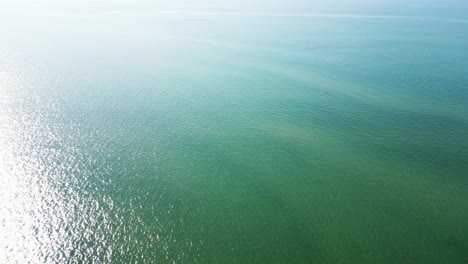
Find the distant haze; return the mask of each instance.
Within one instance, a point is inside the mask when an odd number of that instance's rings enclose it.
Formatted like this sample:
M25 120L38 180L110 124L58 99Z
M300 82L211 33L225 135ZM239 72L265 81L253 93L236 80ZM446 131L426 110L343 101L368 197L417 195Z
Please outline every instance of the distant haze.
M451 16L462 16L467 13L468 7L468 1L462 0L385 0L282 0L201 0L197 1L187 0L161 0L157 1L141 0L132 1L128 0L77 0L72 2L55 0L36 1L26 0L0 0L0 7L4 12L8 9L24 10L28 12L41 11L62 11L74 9L98 11L103 10L139 10L143 9L147 11L148 9L191 10L203 11L208 10L239 11L276 12L296 12L353 13L381 14L390 15L428 15Z

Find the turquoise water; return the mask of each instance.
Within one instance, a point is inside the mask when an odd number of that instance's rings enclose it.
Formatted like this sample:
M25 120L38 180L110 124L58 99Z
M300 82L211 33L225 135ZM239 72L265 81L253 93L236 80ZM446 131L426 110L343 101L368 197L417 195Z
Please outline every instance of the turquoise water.
M0 29L0 222L0 263L468 263L468 21L417 17L296 16L231 13L120 13L43 14L3 17Z

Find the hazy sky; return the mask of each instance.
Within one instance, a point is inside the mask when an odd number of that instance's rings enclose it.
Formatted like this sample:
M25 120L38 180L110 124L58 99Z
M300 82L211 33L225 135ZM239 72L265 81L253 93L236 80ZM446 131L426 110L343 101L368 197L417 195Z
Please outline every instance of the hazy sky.
M407 14L445 13L456 12L460 13L465 12L468 7L468 0L68 0L0 0L0 6L3 10L12 9L28 11L47 10L58 10L83 9L96 11L103 10L121 10L129 9L133 10L164 9L185 9L202 11L209 10L246 11L283 12L307 12L350 13L362 13Z

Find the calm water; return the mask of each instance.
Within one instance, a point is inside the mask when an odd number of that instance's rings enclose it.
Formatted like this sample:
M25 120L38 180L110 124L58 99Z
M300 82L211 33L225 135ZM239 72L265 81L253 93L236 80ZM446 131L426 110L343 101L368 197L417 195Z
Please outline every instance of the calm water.
M237 14L149 13L111 13L10 15L0 20L0 263L468 263L468 21L418 18L275 16Z

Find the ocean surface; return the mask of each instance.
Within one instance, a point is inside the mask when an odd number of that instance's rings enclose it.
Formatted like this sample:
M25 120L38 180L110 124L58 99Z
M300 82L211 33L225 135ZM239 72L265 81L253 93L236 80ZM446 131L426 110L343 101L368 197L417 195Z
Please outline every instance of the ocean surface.
M13 14L0 18L0 233L0 263L440 263L468 263L468 20L426 17L219 12L118 12L48 13Z

